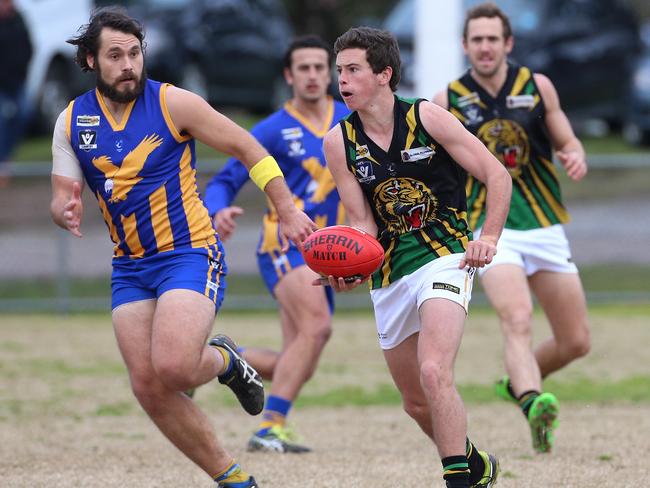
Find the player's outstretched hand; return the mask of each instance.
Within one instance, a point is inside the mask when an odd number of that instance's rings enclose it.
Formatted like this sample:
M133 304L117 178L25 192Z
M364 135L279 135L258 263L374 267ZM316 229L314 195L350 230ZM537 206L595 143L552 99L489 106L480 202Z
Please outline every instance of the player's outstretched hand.
M481 235L479 239L474 241L470 241L464 256L459 265L459 270L468 267L481 268L491 263L494 256L497 252L496 245L496 239L487 236Z
M81 188L79 182L74 182L72 185L72 193L68 201L63 208L63 222L67 230L77 237L82 237L80 230L81 219L83 212L83 204L81 198Z
M244 213L244 211L241 207L235 206L229 206L231 207L226 207L216 212L213 218L213 225L222 241L225 241L233 234L237 227L236 218Z
M577 181L581 180L587 173L587 166L584 154L577 151L557 151L556 154L561 163L564 167L568 175L572 180Z
M282 252L286 252L289 247L289 240L300 250L302 249L302 242L314 231L318 229L317 225L303 212L294 207L296 209L291 212L285 212L281 215L278 213L280 227L280 232L283 238Z
M313 286L330 286L336 292L342 292L349 291L366 282L371 277L359 278L345 278L341 277L337 278L331 275L315 279L312 283Z

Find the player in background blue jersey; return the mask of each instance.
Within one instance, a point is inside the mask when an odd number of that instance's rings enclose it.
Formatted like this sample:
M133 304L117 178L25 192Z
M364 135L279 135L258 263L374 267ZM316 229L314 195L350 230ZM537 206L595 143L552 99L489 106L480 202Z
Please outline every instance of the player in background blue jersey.
M219 334L206 344L224 294L226 269L222 248L207 211L199 197L196 182L194 138L242 160L250 176L274 204L284 239L300 244L315 228L314 222L295 206L277 163L249 133L210 107L206 101L191 92L147 79L144 63L142 25L119 8L98 9L71 44L77 46L77 62L84 71L95 71L97 88L73 100L57 121L53 137L52 201L50 211L55 223L81 238L80 226L83 212L81 194L86 185L96 198L115 246L112 279L112 319L118 346L127 367L134 396L162 433L182 452L215 480L220 488L257 488L257 484L218 442L210 420L183 391L216 379L232 388L246 412L254 415L262 411L265 397L260 376L236 353L237 346L227 337Z
M261 424L248 443L248 450L286 452L306 452L311 449L294 443L284 421L302 387L314 373L321 353L331 333L332 289L314 288L311 283L317 275L306 266L299 250L293 244L286 252L282 248L276 210L271 206L264 216L257 255L260 272L270 292L278 302L283 336L282 352L251 348L244 349L242 354L264 377L273 379ZM279 163L297 205L320 227L343 223L344 217L338 194L322 153L322 138L348 111L344 104L333 100L327 93L331 78L332 57L330 48L317 36L305 36L294 40L285 54L284 75L293 92L293 96L282 109L269 116L252 129L252 133ZM238 192L248 180L246 168L237 160L232 158L207 186L205 201L221 239L226 240L236 228L236 217L243 213L242 208L231 205Z

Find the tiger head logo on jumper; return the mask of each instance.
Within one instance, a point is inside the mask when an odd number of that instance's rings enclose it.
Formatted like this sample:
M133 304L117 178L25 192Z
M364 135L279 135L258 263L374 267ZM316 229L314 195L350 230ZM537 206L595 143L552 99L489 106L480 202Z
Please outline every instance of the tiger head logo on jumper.
M517 123L511 120L499 119L494 119L482 125L478 131L477 136L487 147L504 165L512 177L518 177L521 173L522 167L529 163L530 147L527 135L522 127Z
M398 235L421 228L436 218L436 213L438 202L429 189L420 181L409 178L394 178L386 181L377 187L374 194L374 202L380 216L386 225L389 234Z

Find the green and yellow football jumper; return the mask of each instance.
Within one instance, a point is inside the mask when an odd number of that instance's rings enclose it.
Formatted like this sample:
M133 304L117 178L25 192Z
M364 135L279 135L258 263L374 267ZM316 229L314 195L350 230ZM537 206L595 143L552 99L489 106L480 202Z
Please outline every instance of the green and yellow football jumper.
M530 69L509 63L506 82L496 97L492 97L473 79L468 71L464 76L448 85L448 105L450 112L460 120L470 132L477 136L508 170L513 180L511 204L505 228L519 230L529 230L568 222L570 218L563 204L556 171L552 159L552 150L545 124L545 107ZM469 174L466 186L467 200L470 228L476 229L481 227L485 219L486 187Z
M449 155L440 144L429 135L422 125L419 115L419 104L423 100L395 97L394 114L394 132L388 152L379 147L365 134L358 114L354 112L340 122L344 137L347 166L359 183L366 198L369 202L378 228L378 239L384 248L385 256L383 265L372 276L370 285L373 290L384 287L439 257L456 253L464 253L472 236L468 226L464 188L466 173Z

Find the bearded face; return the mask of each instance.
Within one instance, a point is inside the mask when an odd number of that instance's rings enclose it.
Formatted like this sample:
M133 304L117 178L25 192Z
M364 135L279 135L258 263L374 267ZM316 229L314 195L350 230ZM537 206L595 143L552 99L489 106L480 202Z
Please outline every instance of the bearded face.
M146 71L144 66L139 74L132 71L128 71L119 75L116 79L112 81L106 78L104 73L101 68L101 63L98 58L95 68L97 89L103 96L117 103L128 103L136 99L144 90L145 83L147 78Z

